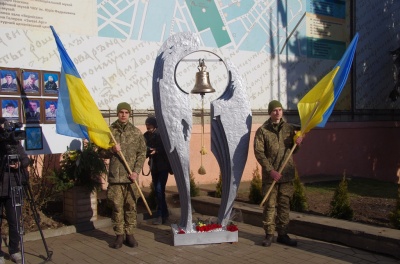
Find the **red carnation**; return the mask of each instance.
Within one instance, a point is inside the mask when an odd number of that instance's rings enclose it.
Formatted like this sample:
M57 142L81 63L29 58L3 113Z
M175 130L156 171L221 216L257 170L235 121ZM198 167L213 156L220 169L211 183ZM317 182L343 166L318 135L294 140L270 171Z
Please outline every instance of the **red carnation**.
M233 232L238 231L238 227L236 225L232 224L231 224L226 227L227 231Z

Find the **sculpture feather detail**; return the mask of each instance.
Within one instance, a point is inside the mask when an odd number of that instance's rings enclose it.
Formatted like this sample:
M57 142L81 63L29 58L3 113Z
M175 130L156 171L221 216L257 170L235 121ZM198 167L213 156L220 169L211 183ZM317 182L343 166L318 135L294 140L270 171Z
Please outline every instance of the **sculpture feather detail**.
M251 109L245 88L242 83L242 79L237 70L231 62L228 60L226 65L229 72L230 79L224 93L218 98L211 102L211 149L219 164L221 172L222 184L222 190L221 205L219 209L218 218L219 223L223 226L227 225L230 219L233 205L241 179L247 159L248 151L249 147L252 119Z
M165 148L174 173L179 194L181 209L181 217L179 226L187 232L193 231L192 222L192 212L190 198L190 166L189 162L190 158L190 141L192 126L192 113L190 101L190 95L178 87L175 80L175 69L180 60L189 54L198 50L200 41L195 35L189 32L184 32L173 35L167 39L159 50L155 63L153 75L153 100L158 126L162 139Z

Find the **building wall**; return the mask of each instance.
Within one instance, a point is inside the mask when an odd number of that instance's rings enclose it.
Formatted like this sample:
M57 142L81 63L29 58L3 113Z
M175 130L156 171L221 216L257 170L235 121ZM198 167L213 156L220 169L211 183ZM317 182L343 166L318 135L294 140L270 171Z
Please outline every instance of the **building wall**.
M362 177L392 182L399 182L400 170L400 157L398 153L400 146L398 138L400 134L400 122L395 121L387 122L344 122L328 123L325 128L315 128L306 135L300 150L294 157L301 178L318 175L342 175L346 172L346 177ZM209 125L205 125L205 146L208 152L203 158L202 164L206 171L206 175L199 175L197 172L201 164L200 150L201 146L201 125L195 125L192 134L191 143L190 162L196 183L202 184L217 183L219 175L219 166L214 156L211 152ZM261 124L253 124L247 162L241 181L250 181L254 170L258 164L254 156L253 147L253 140L255 132ZM141 176L141 185L148 186L152 178ZM168 186L176 185L174 177L169 177ZM144 132L145 126L138 126ZM144 170L149 171L146 164Z
M347 177L362 177L393 182L398 180L400 164L400 158L398 154L400 144L398 137L400 130L400 124L397 120L392 122L353 122L329 123L325 128L312 130L306 137L302 150L295 157L296 162L301 176L306 177L310 175L343 175L345 172Z

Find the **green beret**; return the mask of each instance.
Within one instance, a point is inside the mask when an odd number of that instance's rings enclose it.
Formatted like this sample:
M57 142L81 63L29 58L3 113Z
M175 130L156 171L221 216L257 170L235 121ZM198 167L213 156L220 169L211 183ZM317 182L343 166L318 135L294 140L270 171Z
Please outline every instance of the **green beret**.
M123 109L125 109L129 111L130 112L131 112L131 108L129 104L125 102L121 102L123 103L119 103L117 107L117 113L118 113Z
M268 106L268 114L270 114L275 108L279 107L283 108L281 103L279 101L275 100L274 100L270 102Z

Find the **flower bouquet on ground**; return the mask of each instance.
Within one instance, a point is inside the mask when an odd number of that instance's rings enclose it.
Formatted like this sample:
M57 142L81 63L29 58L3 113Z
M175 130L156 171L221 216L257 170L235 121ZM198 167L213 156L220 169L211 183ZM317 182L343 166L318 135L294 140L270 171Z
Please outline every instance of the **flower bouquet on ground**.
M238 226L231 221L225 226L220 225L215 217L210 219L204 220L199 219L193 222L193 224L189 231L182 228L175 224L171 224L172 232L174 239L174 246L185 245L205 244L218 243L229 243L238 242Z
M238 231L238 226L234 223L237 222L243 222L243 217L242 213L240 209L232 209L229 219L226 224L225 228L227 231L234 232Z
M237 225L232 222L230 223L226 226L226 230L231 232L235 232L239 230L237 226Z
M212 221L212 219L207 220L209 221L204 221L199 219L194 224L194 229L198 232L208 232L221 231L222 229L222 225Z
M217 232L224 231L235 232L239 230L237 225L232 221L229 221L229 222L224 228L221 224L217 223L216 219L211 218L206 220L196 219L198 220L193 223L193 228L194 232L200 233L207 232ZM179 227L176 231L177 234L186 234L186 231Z

